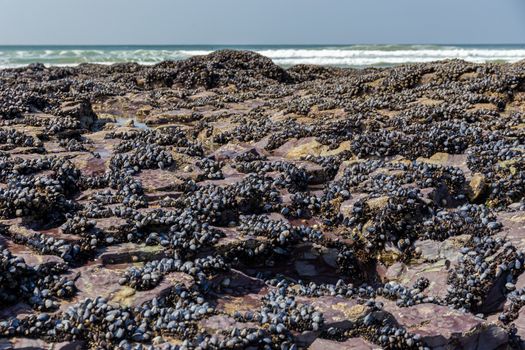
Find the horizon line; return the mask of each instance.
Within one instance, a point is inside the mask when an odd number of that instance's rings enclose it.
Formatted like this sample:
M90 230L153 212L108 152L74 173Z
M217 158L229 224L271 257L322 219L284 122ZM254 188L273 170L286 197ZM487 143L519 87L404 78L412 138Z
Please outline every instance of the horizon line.
M454 45L463 46L498 46L521 45L525 45L525 42L521 43L335 43L321 44L317 43L307 44L295 44L291 43L271 44L165 44L167 43L161 44L0 44L0 47L47 47L51 46L60 47L68 47L81 46L86 47L90 46L127 47L133 47L176 46L192 46L196 47L200 46L235 47L246 46L244 47L273 46L357 46L361 45L374 46L398 45L403 46L417 45L440 46Z

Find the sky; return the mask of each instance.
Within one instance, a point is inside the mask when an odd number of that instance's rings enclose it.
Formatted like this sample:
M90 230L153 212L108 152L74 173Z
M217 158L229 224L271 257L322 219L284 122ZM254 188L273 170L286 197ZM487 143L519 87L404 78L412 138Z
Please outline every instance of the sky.
M343 44L365 43L376 44L410 43L435 44L525 43L525 0L271 0L20 0L0 0L0 45L56 45L167 44Z

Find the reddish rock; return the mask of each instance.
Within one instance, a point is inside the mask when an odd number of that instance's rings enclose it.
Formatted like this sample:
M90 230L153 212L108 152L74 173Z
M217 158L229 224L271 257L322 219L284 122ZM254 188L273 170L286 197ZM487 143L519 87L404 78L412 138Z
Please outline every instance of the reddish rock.
M47 350L85 350L86 344L82 341L76 341L53 343L49 343L42 340L37 339L21 338L13 338L9 339L0 339L0 349L5 350L15 349L26 350L40 350L38 349Z
M216 160L220 161L225 160L230 160L244 153L249 152L259 155L268 156L268 152L261 148L254 147L248 144L241 143L239 144L227 144L222 146L215 150L212 154Z
M506 212L498 213L498 220L502 223L503 227L502 231L496 234L498 237L502 237L511 242L519 250L525 250L525 211L517 211L513 212Z
M146 170L141 171L138 177L145 191L149 193L160 191L169 191L178 190L183 182L177 173L169 170L162 170L158 169L154 170L150 170L146 169Z
M127 220L123 218L113 216L108 218L100 218L90 219L96 223L96 228L101 230L109 235L125 231L131 229L130 224L128 224Z
M43 264L53 264L62 263L65 261L58 256L54 255L44 255L36 254L34 250L32 250L26 246L17 244L10 240L6 239L0 235L0 245L3 245L8 248L11 253L16 256L23 258L26 264L30 266L35 266Z
M225 315L216 315L210 317L206 319L203 319L198 323L200 327L199 328L205 329L208 333L213 334L218 333L236 328L240 330L252 328L253 329L257 328L258 324L251 322L238 322L232 317Z
M28 304L22 303L18 303L4 308L0 310L0 320L5 319L9 319L7 318L14 317L23 318L32 314L33 313L33 309Z
M507 343L508 339L507 333L501 328L494 324L489 323L471 314L461 312L447 307L434 304L419 304L414 306L401 308L397 307L393 302L385 301L385 305L384 310L392 314L400 325L406 328L409 332L421 335L423 341L433 349L461 348L462 349L480 349L480 344L484 344L482 349L495 349Z
M95 123L97 119L97 115L93 112L92 107L90 102L86 101L72 101L68 102L64 102L60 107L59 113L61 115L73 117L79 121L82 128L89 129Z
M237 311L242 313L247 312L251 312L255 311L260 310L263 305L262 299L264 295L268 292L268 288L264 287L257 293L252 293L239 296L233 296L228 294L220 295L218 297L216 309L220 312L224 313L228 315L233 316Z
M515 319L513 323L514 323L517 329L517 335L523 340L521 345L525 346L525 308L523 307L519 310L518 315L519 316Z
M46 230L36 230L31 228L33 222L28 222L23 218L14 218L16 219L4 220L0 220L0 224L6 225L8 228L8 232L10 236L14 237L18 236L21 237L30 238L37 234L43 234L52 238L60 240L61 239L68 242L78 242L81 238L80 236L72 234L66 234L62 232L59 228L55 228Z
M363 193L351 193L351 198L342 202L340 206L340 213L342 214L346 217L351 217L353 212L354 204L361 199L367 197L367 195Z
M129 263L136 262L156 260L161 259L166 256L166 249L161 246L148 246L144 244L124 243L123 244L115 245L104 248L98 256L98 258L104 265L113 264Z
M317 339L310 345L309 350L341 350L345 349L362 350L373 350L380 349L380 347L365 340L361 338L351 338L345 341L340 342L324 339Z
M311 305L318 311L323 313L325 325L325 328L334 327L345 329L351 327L353 323L362 318L372 311L370 308L362 304L358 303L356 299L350 299L332 296L325 296L323 297L314 298L302 297L297 297L296 300L301 303Z
M109 159L101 157L96 157L90 153L80 154L71 159L71 162L81 171L83 175L88 176L100 176L104 174L109 168Z
M78 273L79 277L75 282L78 292L74 299L70 302L61 304L61 309L66 310L67 306L78 301L88 298L94 299L99 296L106 298L112 302L127 306L137 306L156 297L166 296L178 284L184 284L191 285L193 278L183 273L170 273L163 278L160 284L151 290L143 291L138 291L126 286L121 286L118 282L125 271L129 266L128 264L118 265L113 265L109 268L99 265L92 264L75 269L73 273Z

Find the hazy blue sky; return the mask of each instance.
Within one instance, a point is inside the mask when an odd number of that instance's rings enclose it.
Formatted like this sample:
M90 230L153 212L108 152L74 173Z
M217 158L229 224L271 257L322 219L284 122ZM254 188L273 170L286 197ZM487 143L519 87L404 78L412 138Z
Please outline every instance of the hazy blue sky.
M41 0L0 0L0 44L247 44L370 43L525 43L525 0L281 0Z

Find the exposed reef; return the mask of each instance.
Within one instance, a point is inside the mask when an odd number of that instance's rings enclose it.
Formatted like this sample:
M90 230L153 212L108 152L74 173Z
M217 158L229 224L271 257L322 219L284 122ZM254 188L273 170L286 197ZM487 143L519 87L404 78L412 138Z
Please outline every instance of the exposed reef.
M359 70L300 65L285 70L257 53L226 50L182 61L146 66L129 64L46 67L40 64L0 71L0 348L113 349L521 349L525 345L525 64L471 64L460 60Z

